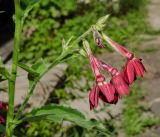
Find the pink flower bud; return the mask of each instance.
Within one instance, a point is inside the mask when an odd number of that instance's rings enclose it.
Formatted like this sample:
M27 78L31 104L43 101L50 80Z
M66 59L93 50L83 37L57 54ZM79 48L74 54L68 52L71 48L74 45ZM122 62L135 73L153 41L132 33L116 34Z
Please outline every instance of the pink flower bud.
M104 48L105 47L102 42L102 37L100 33L96 30L93 30L93 34L94 40L97 46L101 48Z

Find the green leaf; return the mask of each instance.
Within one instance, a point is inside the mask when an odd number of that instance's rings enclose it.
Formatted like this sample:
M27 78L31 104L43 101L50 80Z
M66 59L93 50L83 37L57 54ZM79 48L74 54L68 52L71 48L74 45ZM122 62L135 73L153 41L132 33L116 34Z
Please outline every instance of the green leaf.
M31 69L40 74L44 73L47 69L48 68L44 60L42 59L43 58L39 59L36 63L31 66Z
M87 57L87 55L84 49L80 49L79 52L79 54L85 57Z
M2 61L1 56L0 58L0 81L2 81L8 79L9 80L10 79L11 81L11 77L9 71L8 72L7 67L6 69Z
M21 63L18 63L18 66L28 72L30 76L31 75L33 77L38 77L39 75L40 74L33 69L25 64Z
M47 120L55 122L62 122L64 120L70 121L76 124L89 130L94 128L100 130L101 132L108 133L108 131L101 123L96 121L97 120L87 120L83 114L77 110L72 108L68 106L65 106L56 104L52 104L50 105L44 106L40 108L34 110L26 115L26 117L22 120L25 121L32 121Z
M107 15L102 17L98 20L97 24L104 24L107 20L109 16L109 14Z
M1 73L0 75L0 82L7 80Z
M69 45L73 38L73 37L72 35L66 43L65 39L62 39L62 45L63 51L67 50Z
M32 70L32 71L37 73L36 76L38 73L39 76L45 72L48 68L44 60L43 59L39 59L36 63L32 65L30 70L28 71ZM30 72L28 76L29 82L29 87L31 88L33 83L37 80L35 79L39 77L35 77L35 75L31 75L31 74Z
M101 31L104 27L105 26L105 22L106 22L109 16L110 15L106 15L106 16L100 18L97 22L95 26L98 31Z

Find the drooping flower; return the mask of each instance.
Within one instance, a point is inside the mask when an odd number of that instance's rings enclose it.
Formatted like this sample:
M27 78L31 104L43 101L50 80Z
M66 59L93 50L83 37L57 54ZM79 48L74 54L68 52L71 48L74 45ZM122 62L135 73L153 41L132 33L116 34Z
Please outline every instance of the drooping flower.
M111 82L115 88L117 93L119 94L117 95L121 95L125 96L128 95L130 90L129 85L128 85L123 77L123 76L120 72L119 73L117 69L99 60L97 60L97 61L102 68L111 74L112 77Z
M143 77L144 73L146 70L143 64L142 63L142 59L136 58L135 58L133 53L130 52L125 48L114 41L105 35L103 35L104 39L117 51L124 56L127 60L127 62L125 66L123 72L122 70L122 74L125 80L130 84L132 84L134 80L135 80L137 76L142 77Z
M115 89L111 84L106 82L105 77L101 74L97 64L96 59L93 55L90 49L89 45L87 41L84 41L83 44L86 51L89 57L91 67L95 76L95 81L96 79L95 85L91 90L89 96L90 108L91 110L96 107L98 106L98 98L100 98L104 101L108 103L114 103L114 102L116 103L118 99L115 100Z
M98 47L103 48L105 47L102 42L102 37L100 33L96 30L93 29L93 37L95 42Z

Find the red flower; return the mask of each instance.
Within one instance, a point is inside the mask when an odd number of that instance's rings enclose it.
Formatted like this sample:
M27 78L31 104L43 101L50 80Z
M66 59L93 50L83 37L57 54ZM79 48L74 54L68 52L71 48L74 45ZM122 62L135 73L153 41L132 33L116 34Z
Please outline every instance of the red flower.
M99 68L98 67L99 64L97 64L96 59L93 55L90 49L89 45L87 41L83 41L85 42L83 43L86 51L89 57L90 62L92 70L93 70L95 77L96 81L95 85L91 90L89 96L90 108L91 110L96 107L98 106L98 98L100 98L104 101L108 103L118 102L115 99L115 89L111 84L106 82L104 77L100 72Z
M5 118L4 117L0 115L0 124L4 124L5 122Z
M133 53L130 52L125 48L114 41L105 35L103 35L106 41L117 51L121 54L126 57L127 61L127 62L123 71L122 70L122 75L128 84L132 84L134 80L135 80L137 76L142 77L143 77L145 70L146 72L144 65L142 63L142 59L135 58Z
M6 116L5 112L6 112L8 108L8 104L5 102L0 101L0 124L5 124L6 119L5 121L6 117L5 114Z
M93 110L91 109L98 106L98 99L101 94L101 98L104 102L105 99L105 102L109 103L114 101L115 98L114 93L115 95L115 90L113 86L109 83L106 82L104 77L100 72L99 68L98 67L98 63L97 65L96 60L92 54L90 54L89 57L91 66L95 76L96 81L96 85L94 86L90 92L89 98L90 102L90 109Z
M100 33L96 30L93 30L93 34L94 40L97 46L101 48L104 48L105 47L102 42L102 37Z
M113 67L108 65L109 64L106 64L103 62L99 60L97 60L100 66L105 70L110 73L112 77L111 82L115 88L117 93L120 95L121 95L125 96L129 94L129 90L130 90L129 86L126 82L121 73L119 73L117 69Z

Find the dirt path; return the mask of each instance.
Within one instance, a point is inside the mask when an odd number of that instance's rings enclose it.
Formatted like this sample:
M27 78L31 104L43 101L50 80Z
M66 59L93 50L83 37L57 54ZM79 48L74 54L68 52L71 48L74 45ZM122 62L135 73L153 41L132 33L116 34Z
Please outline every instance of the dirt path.
M150 23L154 30L159 31L160 29L160 17L159 19L160 15L160 8L159 10L160 6L160 0L150 0L150 2L148 6L148 19Z
M160 107L159 109L160 103L160 33L159 35L153 36L149 36L149 38L144 42L143 42L139 48L139 52L140 51L146 67L147 71L145 78L142 82L141 85L141 89L145 91L147 94L145 99L149 106L151 110L155 117L160 117ZM148 6L148 20L151 26L155 31L159 32L160 30L160 0L150 0L150 4ZM156 127L155 127L152 129L147 130L144 134L141 135L141 137L159 137L160 133L160 125Z

